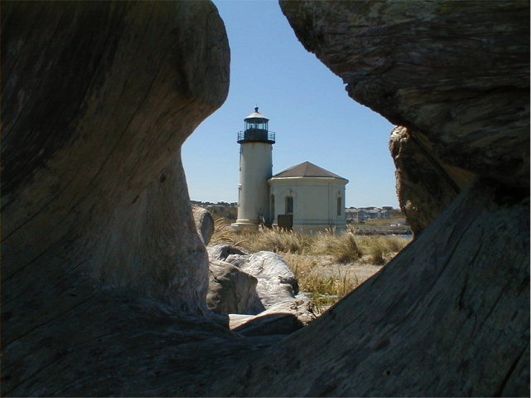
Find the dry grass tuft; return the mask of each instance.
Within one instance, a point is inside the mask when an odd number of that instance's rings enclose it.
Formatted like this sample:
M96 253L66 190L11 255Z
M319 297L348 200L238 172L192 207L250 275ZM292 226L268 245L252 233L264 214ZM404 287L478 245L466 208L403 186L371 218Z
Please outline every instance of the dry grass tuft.
M299 233L290 231L285 231L268 229L260 232L252 234L254 239L249 239L246 247L251 251L258 251L263 250L284 253L296 253L303 254L309 247L310 241L309 237Z
M300 290L309 293L315 306L314 310L318 313L322 312L331 305L338 301L354 289L359 285L359 281L356 275L345 270L340 266L336 266L331 272L325 273L319 263L317 256L286 253L283 257L299 282Z
M362 254L357 244L355 236L351 233L347 233L340 235L334 235L328 232L326 233L320 234L316 237L315 254L328 254L332 256L336 262L343 263L350 263L359 259Z
M362 253L368 256L369 263L376 265L383 265L389 261L392 257L406 246L408 242L406 239L392 236L365 236L358 238L358 243Z
M223 243L232 244L232 240L233 236L231 229L230 231L230 226L227 221L223 218L219 217L214 219L214 231L212 235L210 240L210 244L221 244Z
M255 252L264 250L281 253L304 253L312 243L310 237L296 232L268 229L256 232L235 232L226 220L219 218L215 220L214 232L211 238L211 244L230 244L236 246L240 246L251 252Z

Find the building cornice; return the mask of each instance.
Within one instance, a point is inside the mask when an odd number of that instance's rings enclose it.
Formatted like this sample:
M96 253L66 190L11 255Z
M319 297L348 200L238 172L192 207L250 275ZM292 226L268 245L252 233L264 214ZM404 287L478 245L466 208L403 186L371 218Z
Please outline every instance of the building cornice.
M278 183L290 184L295 183L309 183L313 184L317 183L325 185L325 184L334 183L338 184L345 185L349 182L348 180L343 178L329 177L315 177L306 176L302 177L273 177L267 180L269 184Z

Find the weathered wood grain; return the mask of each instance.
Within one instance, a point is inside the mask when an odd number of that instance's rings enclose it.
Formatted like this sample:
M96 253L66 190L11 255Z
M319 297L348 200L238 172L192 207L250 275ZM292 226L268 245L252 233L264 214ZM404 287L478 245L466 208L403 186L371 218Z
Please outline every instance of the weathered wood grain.
M440 161L475 174L475 179L429 227L390 264L315 322L288 337L243 337L228 330L228 316L213 316L206 311L207 257L193 221L179 153L180 145L200 122L223 103L228 89L229 50L223 24L212 4L205 2L1 2L2 77L2 341L1 394L8 396L198 396L212 395L325 396L529 395L529 31L527 2L303 2L281 3L300 40L347 83L348 94L399 124L423 133Z
M496 203L496 191L480 183L461 194L453 204L411 244L378 274L370 279L316 321L265 352L256 362L242 364L231 383L225 383L224 390L213 390L216 395L251 396L527 396L529 392L529 207L527 201L508 207Z
M180 158L180 145L199 123L223 103L229 88L229 50L224 26L213 4L204 2L85 2L2 2L2 149L2 395L97 395L134 394L134 385L150 375L135 378L157 353L154 344L162 350L164 342L151 337L175 324L159 315L164 307L171 314L204 314L208 275L207 251L196 233ZM142 391L165 391L146 385Z

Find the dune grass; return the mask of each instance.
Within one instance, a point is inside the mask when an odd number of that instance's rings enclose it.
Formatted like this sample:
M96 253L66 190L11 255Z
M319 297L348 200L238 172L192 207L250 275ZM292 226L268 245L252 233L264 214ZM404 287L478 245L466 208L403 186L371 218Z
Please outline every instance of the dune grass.
M337 265L330 273L323 273L319 263L319 257L310 255L305 255L288 253L284 253L283 257L299 282L299 286L300 290L310 295L313 303L315 312L320 313L356 288L360 283L355 273L350 272Z
M303 253L308 250L312 240L308 236L295 232L267 229L263 231L255 232L234 232L229 225L224 219L219 218L215 220L214 234L211 239L211 244L219 244L224 243L239 246L251 252L263 251L271 251L279 253Z
M231 229L229 224L223 218L217 218L215 222L215 230L211 240L211 244L219 244L224 243L242 247L251 253L263 250L281 253L291 253L311 255L331 255L337 263L351 263L363 258L373 264L382 265L390 255L395 254L404 248L408 241L402 238L393 236L358 236L351 232L340 234L335 234L331 231L325 231L310 235L297 232L271 229L255 232L236 232Z
M316 308L326 308L343 297L359 285L359 281L355 274L349 271L344 265L351 264L383 265L407 245L408 240L393 236L358 236L351 232L340 234L335 234L331 231L325 231L311 235L303 234L297 232L268 229L256 232L236 232L231 229L229 223L221 217L215 220L215 229L210 244L229 244L240 247L252 253L259 251L272 251L281 254L297 278L301 291L309 293ZM327 258L328 267L336 267L330 272L323 272L323 257Z
M363 254L360 249L353 233L348 232L344 234L338 235L333 234L331 231L326 231L313 236L314 244L312 247L313 254L326 254L332 256L336 262L345 264L353 262L359 259Z

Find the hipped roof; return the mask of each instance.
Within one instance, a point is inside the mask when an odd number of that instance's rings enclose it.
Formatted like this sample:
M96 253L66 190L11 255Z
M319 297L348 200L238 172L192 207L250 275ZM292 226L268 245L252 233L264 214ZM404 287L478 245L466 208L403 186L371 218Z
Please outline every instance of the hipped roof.
M335 178L344 180L348 181L348 180L340 176L322 168L310 162L307 161L287 169L273 176L272 178L295 177L320 177Z

